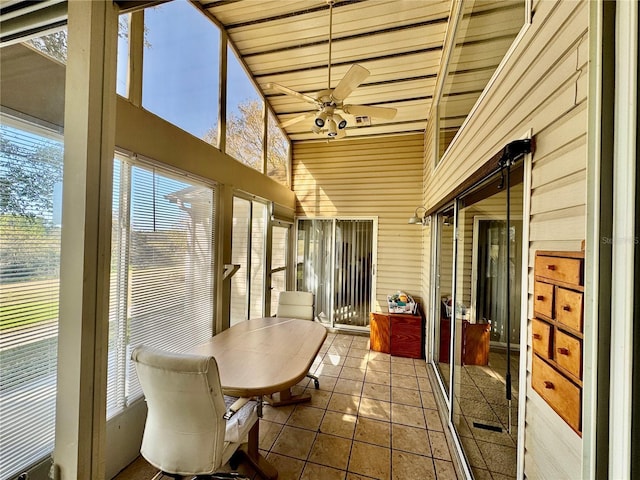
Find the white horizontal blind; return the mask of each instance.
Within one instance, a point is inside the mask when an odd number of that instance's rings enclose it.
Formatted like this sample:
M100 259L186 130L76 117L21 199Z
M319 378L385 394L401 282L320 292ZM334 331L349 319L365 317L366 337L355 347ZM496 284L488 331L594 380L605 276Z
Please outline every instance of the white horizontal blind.
M114 199L110 320L112 337L110 341L107 415L111 415L143 394L129 359L131 350L141 344L176 351L184 351L212 336L214 315L213 284L213 234L214 192L211 186L198 185L146 166L133 165L128 161L116 160L114 179Z
M2 116L0 127L0 422L0 478L7 479L50 454L54 443L59 289L60 222L63 154L63 141L43 137L31 127L23 126Z

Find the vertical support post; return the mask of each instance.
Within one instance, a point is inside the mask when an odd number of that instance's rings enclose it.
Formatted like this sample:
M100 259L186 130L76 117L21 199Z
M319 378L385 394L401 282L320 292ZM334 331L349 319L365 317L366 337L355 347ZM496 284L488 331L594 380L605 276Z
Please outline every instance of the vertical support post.
M58 358L58 379L56 405L56 441L54 453L55 468L62 479L94 480L104 478L104 457L106 418L106 382L108 339L108 310L112 177L115 129L117 9L111 1L76 1L68 2L68 58L66 80L64 167Z

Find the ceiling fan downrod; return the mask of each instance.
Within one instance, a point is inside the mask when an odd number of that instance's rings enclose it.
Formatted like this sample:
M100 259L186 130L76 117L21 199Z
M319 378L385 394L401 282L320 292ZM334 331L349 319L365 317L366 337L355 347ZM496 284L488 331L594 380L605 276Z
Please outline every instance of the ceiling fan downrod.
M327 88L330 89L331 87L331 68L332 46L332 14L333 6L335 2L334 0L325 0L329 6L329 30L328 53L328 75Z

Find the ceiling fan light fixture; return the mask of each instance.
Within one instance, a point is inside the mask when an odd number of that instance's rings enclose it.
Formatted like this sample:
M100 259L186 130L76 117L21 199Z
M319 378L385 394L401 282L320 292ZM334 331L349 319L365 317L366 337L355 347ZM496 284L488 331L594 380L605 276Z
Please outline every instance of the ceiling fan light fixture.
M318 126L314 123L311 128L312 132L316 134L320 134L322 132L322 128Z
M327 112L322 111L320 112L319 112L314 121L315 125L318 127L324 127L327 116Z
M337 136L337 127L336 123L333 118L329 118L327 122L328 124L328 131L327 135L330 137L334 137Z
M336 123L339 130L346 128L347 124L347 122L342 116L338 114L334 114L333 117Z

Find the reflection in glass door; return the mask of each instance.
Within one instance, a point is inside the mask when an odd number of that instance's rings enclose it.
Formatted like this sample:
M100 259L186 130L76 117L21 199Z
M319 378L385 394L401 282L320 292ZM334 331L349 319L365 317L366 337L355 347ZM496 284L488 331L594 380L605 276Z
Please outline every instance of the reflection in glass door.
M231 279L230 322L231 326L250 318L262 317L264 313L265 269L266 239L267 213L267 205L257 200L250 200L235 196L233 202L232 253L232 263L241 266Z
M506 193L498 178L490 179L458 200L456 216L455 281L453 314L454 334L452 421L470 467L476 477L488 474L495 477L515 478L517 468L518 386L522 263L522 222L523 194L521 170L512 175L513 186L510 193L511 215L508 231L506 221ZM510 292L511 313L507 315L507 292Z

